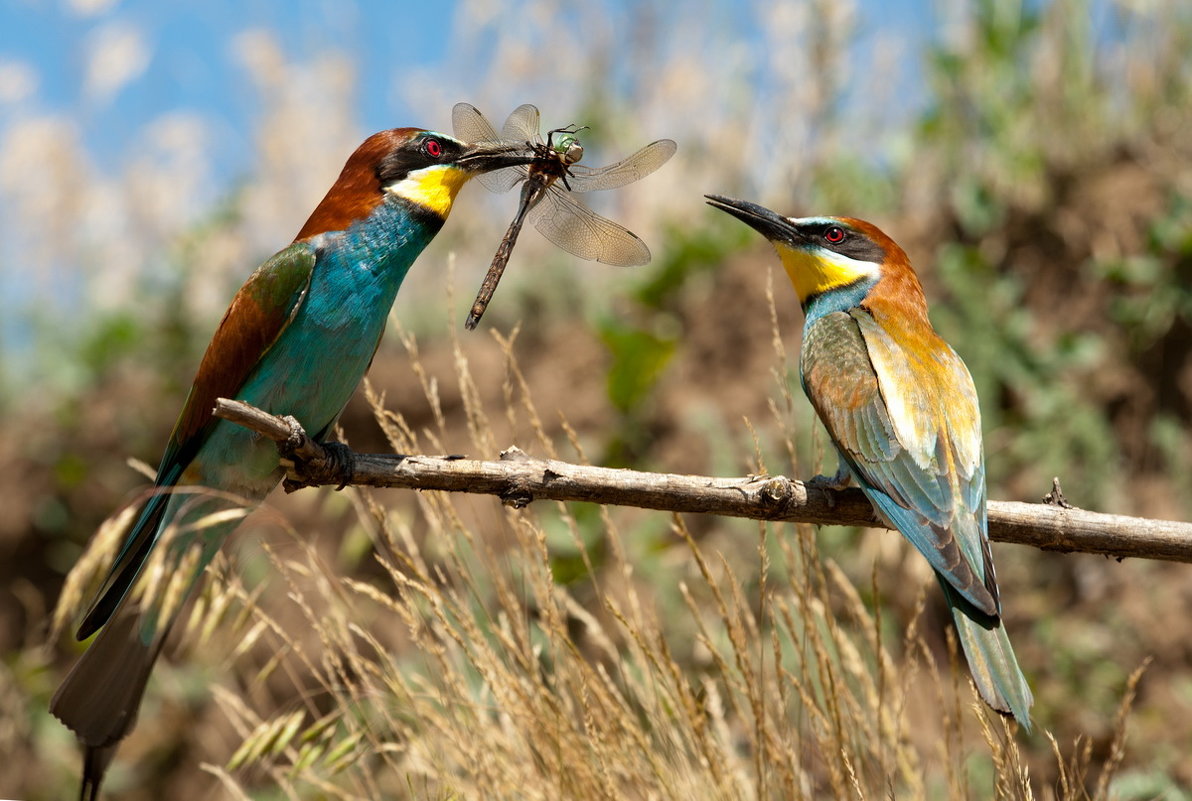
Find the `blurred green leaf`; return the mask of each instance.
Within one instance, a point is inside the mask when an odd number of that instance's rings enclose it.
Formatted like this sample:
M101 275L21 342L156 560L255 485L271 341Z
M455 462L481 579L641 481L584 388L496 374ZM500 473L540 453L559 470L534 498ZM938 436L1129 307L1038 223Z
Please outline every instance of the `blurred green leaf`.
M606 323L600 326L600 337L612 359L607 379L608 396L614 407L624 414L628 414L644 401L675 353L676 340L659 337L647 331L620 327L612 323Z

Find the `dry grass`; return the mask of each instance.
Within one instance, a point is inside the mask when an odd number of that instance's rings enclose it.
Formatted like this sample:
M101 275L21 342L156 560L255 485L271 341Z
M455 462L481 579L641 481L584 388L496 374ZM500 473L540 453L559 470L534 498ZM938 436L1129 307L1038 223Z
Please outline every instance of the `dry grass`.
M380 503L371 492L345 491L372 546L371 564L344 575L321 545L291 531L266 547L270 579L250 589L221 559L188 618L185 635L194 659L238 678L235 690L222 681L213 698L232 734L207 751L218 756L201 768L219 779L213 797L362 798L998 798L1106 799L1121 758L1129 708L1140 671L1132 677L1114 730L1113 758L1092 770L1087 742L1067 756L1052 737L1058 785L1034 785L1014 725L988 712L975 695L953 644L941 655L924 635L925 583L918 591L907 628L896 630L863 595L879 596L879 576L861 588L819 550L811 527L728 522L695 536L682 518L671 519L665 559L647 574L636 563L621 511L601 508L598 515L562 504L499 511L494 501L478 525L467 500L440 493L418 493L415 508ZM370 388L369 400L394 452L441 452L449 423L438 407L439 380L422 365L413 336L402 335L436 422L417 433ZM536 431L537 447L555 454L513 355L512 340L500 340L506 359L504 422ZM453 360L473 448L491 452L497 441L458 342ZM772 408L780 425L794 402L778 368ZM67 587L80 587L106 560L94 554L81 562ZM575 554L583 569L560 582L559 552ZM585 458L574 434L564 458ZM97 537L93 552L112 549L111 538ZM68 590L57 618L80 596ZM141 726L156 726L150 710Z

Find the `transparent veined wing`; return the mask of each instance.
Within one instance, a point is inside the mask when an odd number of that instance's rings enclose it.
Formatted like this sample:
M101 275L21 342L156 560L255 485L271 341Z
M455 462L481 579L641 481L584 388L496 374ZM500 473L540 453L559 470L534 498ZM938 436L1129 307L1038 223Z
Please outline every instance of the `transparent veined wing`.
M453 107L452 114L453 133L457 138L469 143L505 141L476 107L461 101ZM527 175L527 169L523 166L517 166L480 174L476 179L488 190L497 193L507 192ZM521 137L515 137L515 141L522 142L526 140Z
M481 142L498 142L503 140L491 124L475 106L465 102L461 102L454 105L452 112L452 120L454 135L461 140L472 143Z
M676 151L677 145L672 139L662 139L649 144L628 157L614 164L594 169L579 165L572 166L568 179L568 184L573 191L581 192L607 190L617 188L639 180L656 170L669 160Z
M546 198L531 209L527 217L544 236L557 246L581 258L615 266L640 266L650 261L650 250L640 238L620 225L597 214L556 185L548 190Z
M529 104L523 104L510 113L504 124L502 131L502 139L506 141L537 143L541 142L540 129L540 113L536 106Z

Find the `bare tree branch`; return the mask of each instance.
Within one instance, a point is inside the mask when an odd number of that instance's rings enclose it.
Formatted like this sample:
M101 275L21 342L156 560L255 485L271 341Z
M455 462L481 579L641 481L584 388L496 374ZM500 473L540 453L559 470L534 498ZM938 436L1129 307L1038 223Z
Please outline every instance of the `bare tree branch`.
M778 476L719 478L594 467L532 457L513 446L501 454L498 462L447 456L355 454L334 443L323 446L308 438L293 418L279 418L242 402L218 399L214 414L276 440L289 471L285 484L287 492L305 486L344 484L492 494L518 509L535 500L583 501L677 512L714 514L762 520L880 527L870 504L858 489L834 490ZM996 541L1031 545L1046 550L1192 562L1192 524L1089 512L1066 505L1057 483L1046 503L988 502L989 536Z

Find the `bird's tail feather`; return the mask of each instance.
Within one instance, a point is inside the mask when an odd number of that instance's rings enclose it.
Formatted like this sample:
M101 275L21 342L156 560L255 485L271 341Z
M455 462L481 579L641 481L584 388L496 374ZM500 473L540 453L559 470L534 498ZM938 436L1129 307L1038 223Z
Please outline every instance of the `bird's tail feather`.
M943 588L973 679L981 696L992 709L1013 716L1028 733L1031 729L1029 710L1033 702L1033 696L1017 661L1001 618L987 615L977 609L940 577L940 583Z
M89 637L105 624L125 598L134 583L141 573L158 538L171 496L167 493L159 493L150 499L126 537L125 542L106 578L104 584L80 626L76 636L80 641Z
M119 609L76 663L51 700L50 712L76 734L84 749L83 799L97 798L100 783L107 765L119 742L133 727L149 675L168 633L168 625L147 644L141 637L141 614L133 605L125 605Z
M149 676L174 624L208 564L243 515L227 515L228 510L243 504L228 502L222 508L209 504L192 504L180 512L174 523L187 530L183 536L166 532L161 535L171 546L160 555L166 564L144 571L144 557L132 568L133 579L166 578L156 583L150 580L141 594L121 588L114 609L84 654L78 660L51 700L50 711L76 734L84 750L83 800L97 797L104 772L119 743L133 728ZM157 519L173 514L168 510Z

